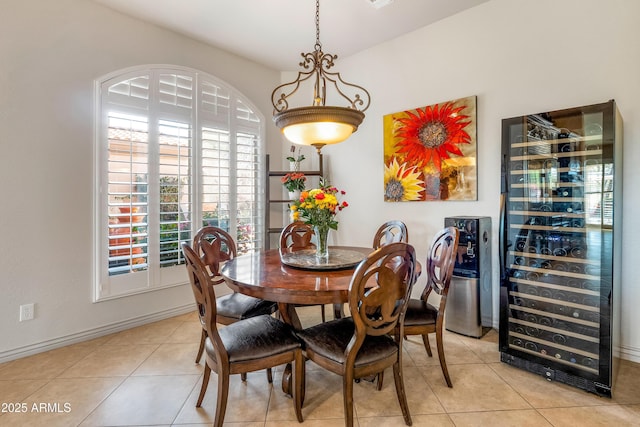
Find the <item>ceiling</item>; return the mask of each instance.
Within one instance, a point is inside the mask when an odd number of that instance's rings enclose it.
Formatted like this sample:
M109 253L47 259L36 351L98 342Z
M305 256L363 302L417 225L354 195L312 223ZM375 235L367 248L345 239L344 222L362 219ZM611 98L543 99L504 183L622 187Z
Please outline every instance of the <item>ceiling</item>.
M92 0L108 7L234 53L274 69L282 71L297 70L301 52L313 52L315 43L315 2L310 0ZM320 0L320 39L324 53L338 54L339 58L346 57L381 43L430 24L489 0ZM390 3L377 9L373 4Z

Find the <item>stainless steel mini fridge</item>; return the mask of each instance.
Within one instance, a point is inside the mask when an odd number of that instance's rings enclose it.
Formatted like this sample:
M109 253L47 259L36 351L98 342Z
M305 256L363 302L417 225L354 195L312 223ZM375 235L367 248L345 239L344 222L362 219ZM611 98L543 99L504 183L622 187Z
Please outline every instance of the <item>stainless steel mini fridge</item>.
M509 118L502 121L502 185L499 248L501 270L499 343L502 361L525 370L604 396L611 396L619 350L619 320L621 233L622 120L613 100L605 103Z

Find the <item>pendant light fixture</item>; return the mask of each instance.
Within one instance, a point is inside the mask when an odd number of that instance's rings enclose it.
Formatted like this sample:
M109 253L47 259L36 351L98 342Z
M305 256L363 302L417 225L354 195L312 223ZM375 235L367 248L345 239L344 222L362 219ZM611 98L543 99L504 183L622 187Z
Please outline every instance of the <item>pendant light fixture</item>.
M340 143L350 137L358 128L365 116L364 112L370 105L370 96L367 90L360 86L345 82L338 72L329 72L338 56L322 52L320 40L319 17L319 0L316 0L316 13L315 17L316 33L316 41L313 52L301 54L304 60L298 64L302 67L295 80L276 87L272 93L272 103L274 107L274 122L289 141L297 144L314 146L319 152L324 145ZM291 108L289 104L290 98L305 83L313 84L313 100L310 106ZM332 89L337 98L345 106L327 106L327 89Z

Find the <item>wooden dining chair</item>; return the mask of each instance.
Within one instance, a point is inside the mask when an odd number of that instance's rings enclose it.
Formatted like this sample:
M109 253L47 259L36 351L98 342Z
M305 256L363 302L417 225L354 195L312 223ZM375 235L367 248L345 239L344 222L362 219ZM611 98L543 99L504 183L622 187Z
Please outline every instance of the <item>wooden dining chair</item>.
M343 390L345 426L353 426L353 384L356 379L376 374L393 365L396 392L406 425L412 423L406 398L402 370L402 352L403 320L412 287L415 281L416 258L414 248L408 244L399 242L386 245L373 252L358 265L352 277L349 287L349 305L351 316L322 323L298 332L298 337L303 340L306 357L322 367L343 377Z
M283 228L281 232L279 245L280 251L291 252L307 249L315 249L316 246L313 240L315 236L313 228L310 224L300 221L294 221Z
M226 231L214 226L205 226L198 231L193 240L193 249L199 256L201 260L208 269L212 285L218 285L224 283L224 279L219 273L225 262L236 257L237 253L235 241ZM216 298L216 321L223 325L229 325L243 319L273 313L278 309L276 303L249 296L235 292ZM200 344L196 358L196 364L200 361L203 354L206 335L205 325L203 323Z
M217 301L214 288L206 267L198 255L187 243L183 241L182 248L185 257L188 274L196 302L198 314L206 331L205 347L206 361L202 384L196 407L200 407L205 395L212 369L217 375L218 381L214 426L223 427L228 397L230 374L242 374L293 362L294 366L293 385L293 399L296 416L299 422L303 421L301 408L304 395L304 359L300 342L289 325L267 314L243 319L218 330L217 323Z
M373 249L377 249L389 243L400 242L408 243L408 230L404 222L397 220L391 220L382 224L375 233L372 245ZM377 381L377 389L381 390L384 378L384 371L380 371L375 377L367 379L368 380Z
M396 220L392 220L386 222L379 227L374 236L372 248L376 249L386 244L397 242L408 242L408 231L406 226L402 221Z
M300 221L294 221L282 229L280 236L279 249L281 253L289 253L298 251L311 249L315 250L316 246L313 241L315 237L314 229L310 224ZM320 305L321 311L321 317L322 323L326 321L325 309L324 305ZM341 307L339 307L334 309L341 311Z
M437 233L433 240L427 260L426 270L427 278L427 283L419 299L410 299L407 309L404 326L404 335L421 335L423 343L428 355L432 357L428 334L435 333L439 360L448 388L453 386L448 372L443 345L443 329L444 315L450 283L455 261L459 237L458 229L454 227L447 227ZM440 296L437 306L428 301L432 292Z

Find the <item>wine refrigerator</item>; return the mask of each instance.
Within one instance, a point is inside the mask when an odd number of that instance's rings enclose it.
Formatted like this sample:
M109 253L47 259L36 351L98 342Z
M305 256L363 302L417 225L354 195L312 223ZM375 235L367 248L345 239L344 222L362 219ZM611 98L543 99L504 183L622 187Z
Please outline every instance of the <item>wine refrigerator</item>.
M612 99L605 103L509 118L502 121L502 172L500 226L500 318L499 341L501 361L544 377L551 381L562 382L602 396L611 397L619 355L619 319L621 236L622 119Z

